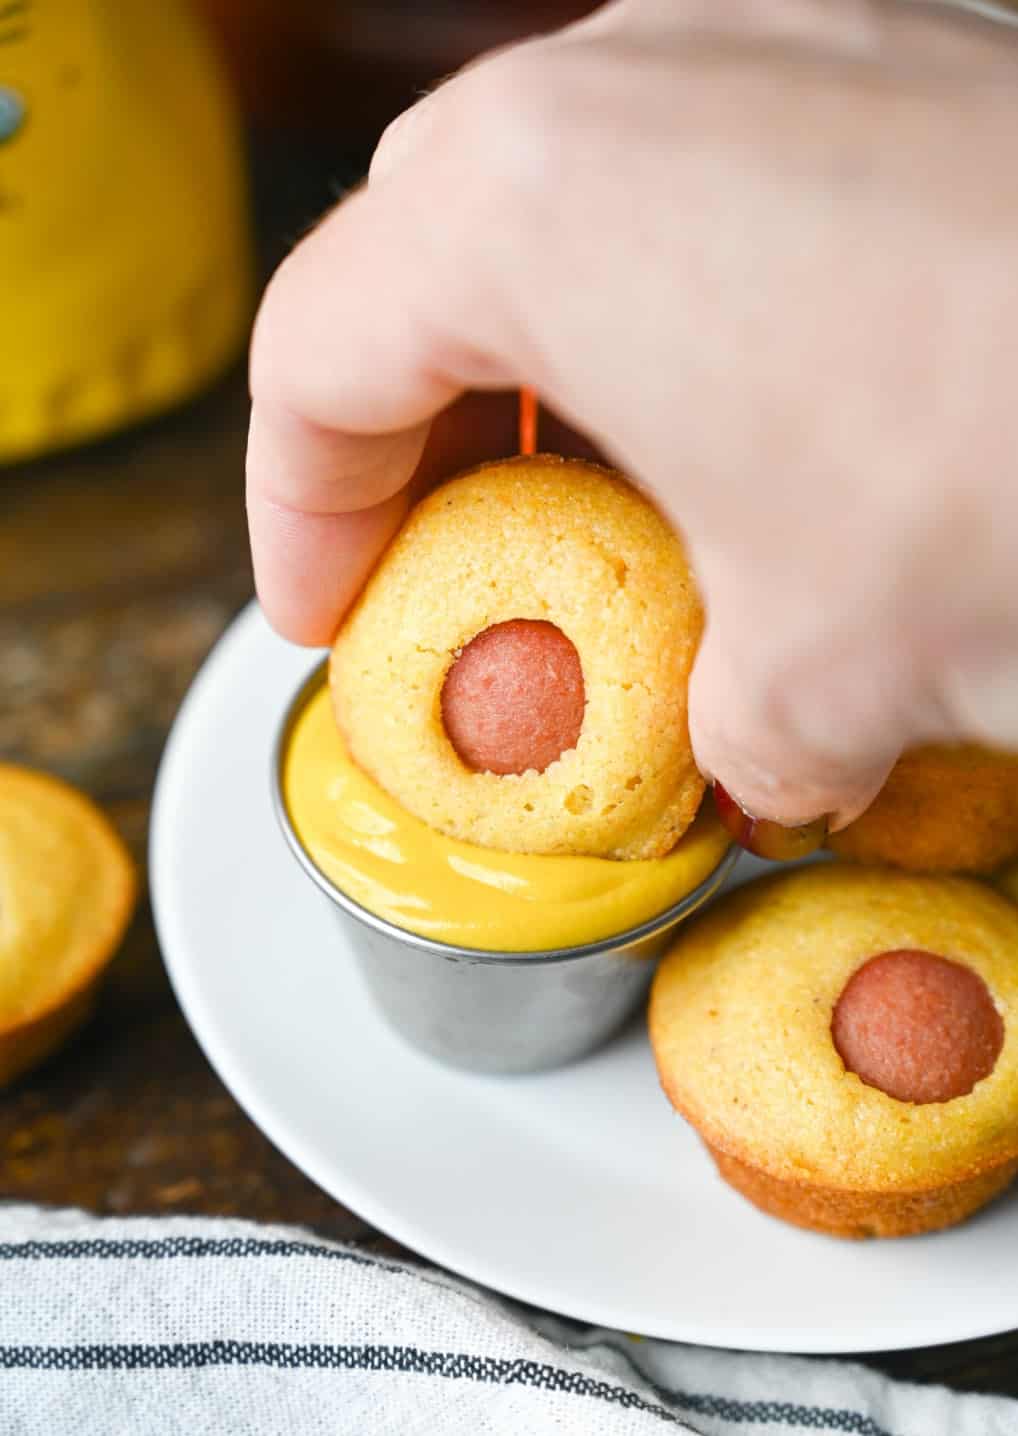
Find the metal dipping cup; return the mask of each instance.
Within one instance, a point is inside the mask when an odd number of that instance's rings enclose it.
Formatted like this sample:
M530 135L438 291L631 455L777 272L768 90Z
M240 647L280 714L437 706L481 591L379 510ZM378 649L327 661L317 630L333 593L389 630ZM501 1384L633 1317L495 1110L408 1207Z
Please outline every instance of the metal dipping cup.
M283 795L283 765L292 729L303 708L326 680L325 663L302 685L284 716L272 758L272 792L275 811L289 848L306 874L329 901L348 936L370 991L390 1024L411 1044L445 1063L482 1073L529 1073L558 1067L593 1051L607 1041L640 1006L648 991L655 964L679 924L717 893L737 858L733 848L697 888L653 919L617 935L574 947L534 952L499 952L451 945L404 930L358 905L314 865L291 824Z

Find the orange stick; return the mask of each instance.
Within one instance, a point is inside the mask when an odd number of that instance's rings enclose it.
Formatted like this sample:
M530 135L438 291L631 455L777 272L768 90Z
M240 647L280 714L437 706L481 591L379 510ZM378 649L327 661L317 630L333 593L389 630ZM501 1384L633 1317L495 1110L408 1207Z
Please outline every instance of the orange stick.
M528 387L521 387L519 394L519 446L521 455L531 456L537 453L538 417L538 400L535 391Z

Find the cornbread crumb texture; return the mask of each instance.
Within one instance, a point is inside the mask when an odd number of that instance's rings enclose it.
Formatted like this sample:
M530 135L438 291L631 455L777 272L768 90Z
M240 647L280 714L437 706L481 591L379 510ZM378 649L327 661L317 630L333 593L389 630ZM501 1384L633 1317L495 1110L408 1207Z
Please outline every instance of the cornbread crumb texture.
M335 714L355 760L407 810L447 835L502 851L649 859L667 853L695 817L705 786L694 765L687 729L687 681L702 627L702 610L680 541L652 506L619 477L586 463L539 456L487 465L450 482L419 504L391 546L337 637L329 669ZM441 693L449 670L468 643L494 626L522 619L554 624L575 648L581 662L585 706L578 742L542 771L500 774L472 770L458 757L442 722Z
M862 816L827 841L830 848L839 856L862 862L880 862L911 870L988 872L1018 855L1018 756L970 744L925 746L903 754L876 800Z
M662 1084L674 1106L689 1119L712 1148L772 1179L803 1186L871 1193L914 1193L968 1180L1018 1156L1018 910L987 887L965 879L918 876L826 863L759 881L736 891L684 930L655 978L650 1011L651 1036ZM903 949L933 953L969 967L985 984L1003 1021L1003 1042L993 1070L965 1096L920 1105L899 1101L847 1071L833 1041L831 1023L835 1005L852 976L875 954Z
M84 795L48 774L0 763L0 1039L72 999L99 972L118 945L133 910L136 894L136 871L124 845L101 811Z

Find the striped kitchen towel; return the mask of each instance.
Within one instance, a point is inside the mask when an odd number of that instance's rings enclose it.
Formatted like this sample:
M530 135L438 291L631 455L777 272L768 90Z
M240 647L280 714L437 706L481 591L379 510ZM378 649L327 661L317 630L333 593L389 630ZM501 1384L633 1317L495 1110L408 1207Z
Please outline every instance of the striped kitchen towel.
M145 1436L149 1433L230 1436L545 1436L645 1436L672 1431L717 1436L800 1436L841 1432L848 1436L1018 1436L1018 1402L898 1384L862 1367L824 1360L750 1356L633 1338L534 1314L439 1273L324 1240L300 1229L188 1217L108 1219L18 1205L0 1207L0 1432L7 1436Z

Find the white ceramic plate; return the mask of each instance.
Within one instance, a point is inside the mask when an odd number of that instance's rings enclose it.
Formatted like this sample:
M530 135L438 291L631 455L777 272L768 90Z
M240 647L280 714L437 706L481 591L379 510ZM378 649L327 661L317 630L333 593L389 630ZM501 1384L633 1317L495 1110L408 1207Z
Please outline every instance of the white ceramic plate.
M152 881L158 927L174 987L201 1044L238 1101L284 1153L335 1198L425 1257L510 1295L563 1314L638 1333L733 1348L823 1352L909 1347L974 1337L1018 1326L1018 1200L1006 1199L954 1232L893 1242L845 1243L795 1230L760 1214L721 1182L692 1132L671 1110L659 1090L641 1023L594 1057L549 1075L507 1078L476 1077L444 1068L406 1046L377 1015L362 985L336 919L285 849L269 804L269 761L274 732L289 697L318 657L276 640L253 607L238 619L203 668L179 715L160 773L152 833Z

